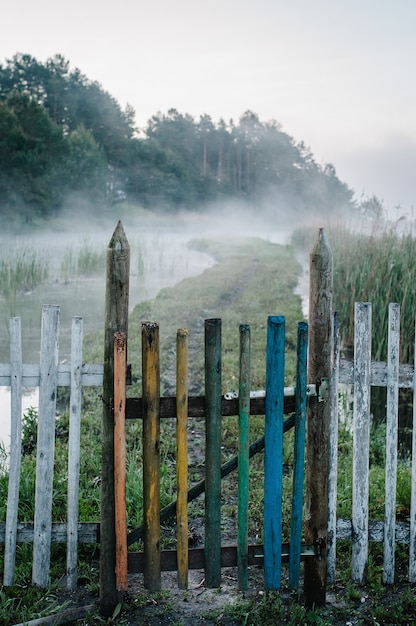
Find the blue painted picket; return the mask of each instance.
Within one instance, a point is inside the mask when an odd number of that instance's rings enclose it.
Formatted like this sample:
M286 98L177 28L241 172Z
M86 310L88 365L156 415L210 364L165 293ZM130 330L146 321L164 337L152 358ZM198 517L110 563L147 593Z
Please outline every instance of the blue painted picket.
M285 318L281 316L269 316L268 323L266 358L266 376L264 486L264 575L266 589L277 590L281 588L282 538L283 461L283 437L285 350ZM299 588L302 534L302 521L306 424L307 388L307 362L308 326L304 321L298 324L297 369L295 393L296 398L294 467L289 565L289 583L292 588Z
M265 443L264 466L264 574L266 589L277 590L281 585L282 529L283 460L283 431L284 397L285 336L285 318L281 316L270 316L268 319L266 357L266 391L265 414Z

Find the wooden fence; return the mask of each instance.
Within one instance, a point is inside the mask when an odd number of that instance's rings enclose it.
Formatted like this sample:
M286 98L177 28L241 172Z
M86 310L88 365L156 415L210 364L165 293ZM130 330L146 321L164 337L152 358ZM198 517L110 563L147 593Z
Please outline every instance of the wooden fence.
M247 441L244 434L250 414L265 414L265 439L274 442L265 448L265 521L263 554L266 586L272 589L280 585L280 564L286 549L279 540L280 513L274 507L280 496L280 468L270 461L270 450L281 446L282 433L291 424L282 415L297 408L298 420L296 484L303 483L303 407L308 382L310 393L307 412L307 452L305 546L299 540L301 491L297 491L291 541L291 584L296 587L301 553L305 551L305 592L310 603L323 604L327 585L335 580L337 538L352 541L352 578L361 584L368 566L368 541L384 542L384 583L394 582L395 543L409 543L409 581L416 582L416 416L413 420L412 485L410 522L396 522L398 388L416 389L414 366L398 363L399 305L390 305L388 363L371 362L371 304L356 303L354 361L340 359L339 325L332 311L332 255L322 230L311 256L308 375L304 382L296 384L297 400L286 398L282 386L283 319L278 317L269 318L271 345L266 358L267 381L265 398L251 398L247 381L248 327L241 327L240 385L238 398L221 397L221 378L218 374L220 320L206 321L206 399L187 398L183 357L178 356L178 386L176 398L160 398L158 382L155 325L143 327L143 351L143 399L125 399L125 381L128 302L129 247L120 223L108 247L104 365L82 364L82 319L73 318L71 364L58 364L59 306L43 306L40 365L23 365L19 319L11 320L11 364L0 364L0 385L11 386L12 415L9 491L6 522L0 525L0 540L5 542L4 584L13 585L16 542L33 541L33 584L45 587L48 583L51 542L67 542L67 587L76 586L77 543L100 543L100 581L101 609L104 615L112 613L126 584L126 567L144 569L146 586L157 588L166 556L159 552L157 542L160 520L164 513L149 495L158 480L157 437L159 417L178 417L178 503L173 505L179 516L178 550L173 565L179 568L179 584L186 585L187 569L201 563L205 564L208 585L219 585L219 570L225 558L221 545L218 521L218 482L228 469L219 464L219 426L222 414L236 414L241 424L240 458L229 463L239 467L240 503L239 531L233 559L238 564L240 589L245 587L247 562L259 562L259 550L246 547L245 531L247 466ZM103 407L101 499L101 521L93 524L78 524L78 492L81 395L84 384L102 386ZM125 507L118 506L124 497L123 454L124 418L144 417L146 443L145 467L144 556L128 556L127 547L139 537L139 532L126 533ZM189 497L186 482L186 417L205 416L208 453L206 483L194 487L206 492L206 542L202 557L195 555L186 544L186 501ZM39 386L39 414L36 483L36 512L33 524L21 524L17 519L21 448L21 387ZM368 520L368 474L371 409L370 386L387 386L386 507L384 522ZM343 520L336 517L338 425L338 395L340 382L354 387L352 520ZM56 390L60 385L71 388L68 483L68 523L52 524L52 494ZM178 355L185 350L186 333L178 334Z
M98 524L78 524L78 491L80 464L80 431L82 386L103 385L103 365L82 364L83 323L80 317L73 318L71 344L71 363L59 364L59 306L45 304L42 309L40 365L22 363L21 320L13 317L10 322L10 364L0 364L0 385L11 387L11 417L8 494L6 523L0 524L0 539L5 542L3 584L13 585L17 542L33 542L33 558L32 583L42 587L48 586L51 541L67 543L67 574L68 588L75 589L77 578L77 542L96 543L99 537ZM22 428L22 389L26 387L39 387L39 395L35 503L34 523L19 523L18 518ZM54 467L55 428L57 387L70 387L70 409L68 471L68 503L67 523L52 523L52 502Z

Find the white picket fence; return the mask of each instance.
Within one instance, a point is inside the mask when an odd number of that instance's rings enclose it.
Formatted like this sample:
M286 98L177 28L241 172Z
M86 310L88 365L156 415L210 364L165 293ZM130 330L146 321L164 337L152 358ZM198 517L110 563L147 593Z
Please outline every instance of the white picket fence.
M370 303L355 303L355 316L354 361L347 361L339 358L339 331L335 331L332 392L329 488L328 565L328 581L331 585L335 580L336 554L336 539L347 539L352 541L352 577L354 582L362 584L367 569L369 541L383 542L384 546L384 583L389 584L394 582L396 543L409 544L409 582L416 582L416 383L413 366L399 363L400 309L398 304L389 304L388 358L387 363L371 362L371 328L372 308ZM371 415L370 396L370 386L387 387L386 427L385 510L384 521L370 521L368 512L369 492L369 460ZM336 519L338 431L338 383L353 385L353 445L352 520ZM412 485L409 523L396 521L396 495L398 452L398 398L399 388L413 389Z
M11 387L11 415L9 479L6 523L0 526L0 539L4 539L4 585L13 585L16 554L16 542L21 541L33 542L33 558L32 581L35 586L47 587L49 578L51 541L65 541L67 545L67 585L69 589L75 588L77 579L77 549L79 541L96 543L98 535L98 524L82 525L82 534L78 521L78 494L79 488L81 400L83 386L103 386L103 364L82 364L83 321L81 317L74 317L72 323L71 350L71 363L59 364L59 327L60 307L55 305L44 305L42 311L40 365L22 363L21 318L12 318L10 322L10 364L0 364L0 385ZM34 524L23 524L18 522L18 507L21 457L22 419L22 391L23 387L39 387L38 427ZM68 499L66 524L52 524L52 501L54 466L56 406L56 393L59 386L70 387L70 408L68 466Z
M369 540L384 543L384 583L394 583L395 543L409 543L409 580L416 583L416 385L413 366L399 364L399 326L400 310L397 304L389 304L388 363L371 362L371 303L357 303L355 307L355 330L354 361L339 359L339 331L336 326L330 403L331 408L328 544L327 564L329 585L335 581L337 539L352 540L352 578L357 583L363 582L367 566ZM71 363L59 364L59 306L45 305L42 310L40 365L22 363L20 318L13 318L10 323L10 364L0 364L0 386L11 387L11 434L9 486L6 523L0 524L0 540L5 542L4 585L13 585L17 542L33 542L33 561L32 580L35 585L44 587L48 585L51 541L67 542L67 585L69 589L75 588L77 579L77 547L80 542L99 543L99 523L78 524L78 491L80 464L80 425L82 386L103 386L103 364L82 364L83 323L80 317L72 318ZM371 385L387 387L386 488L384 521L370 521L368 512L370 424L371 420L370 389ZM34 523L18 523L18 511L21 453L22 388L39 386L37 458ZM337 492L338 414L338 387L340 383L354 386L353 433L353 483L351 520L336 519ZM396 521L397 440L398 424L398 387L413 389L414 399L413 426L411 514L409 523ZM68 506L66 523L52 523L52 498L56 405L56 389L60 386L70 387L70 409L68 471Z

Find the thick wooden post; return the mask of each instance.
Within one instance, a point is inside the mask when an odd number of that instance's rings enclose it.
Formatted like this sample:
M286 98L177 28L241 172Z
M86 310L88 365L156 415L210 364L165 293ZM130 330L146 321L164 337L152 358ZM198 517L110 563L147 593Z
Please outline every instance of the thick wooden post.
M128 322L129 284L130 248L122 224L118 222L107 250L107 263L105 317L103 395L101 482L101 513L100 536L100 612L106 617L111 617L120 599L116 586L115 565L116 560L115 517L114 462L114 424L110 404L114 394L114 336L116 332L127 332Z
M205 385L206 437L205 460L205 567L206 587L211 588L219 587L221 583L221 386L222 382L221 369L221 319L206 319L205 324Z
M338 458L338 392L340 349L340 327L338 313L334 312L334 335L333 352L332 375L332 383L330 391L331 414L329 448L330 446L329 459L328 498L328 531L327 554L327 583L332 586L335 582L336 566L336 556L337 496Z
M160 371L159 348L159 324L145 321L142 325L142 357L143 413L143 508L144 530L144 586L151 591L160 591L161 583L160 540L160 402Z
M177 334L176 400L177 422L177 546L178 574L178 587L185 590L188 586L188 499L188 449L187 434L188 406L188 331L184 329L178 329Z
M330 428L330 402L329 385L331 377L331 361L333 330L332 309L333 277L332 253L323 229L320 228L318 237L310 256L309 342L309 350L308 383L316 385L317 396L310 398L308 410L307 439L306 505L305 520L305 539L307 544L313 544L316 549L316 556L305 561L305 599L307 606L324 606L326 599L326 556L328 513L329 434Z

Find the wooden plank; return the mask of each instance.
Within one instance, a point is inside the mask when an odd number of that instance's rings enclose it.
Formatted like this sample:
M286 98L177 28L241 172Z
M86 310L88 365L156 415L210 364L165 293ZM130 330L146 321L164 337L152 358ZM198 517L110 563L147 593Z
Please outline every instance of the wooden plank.
M409 558L409 580L412 584L416 582L416 375L413 381L413 391L412 440L412 468L411 473L412 477L411 484L410 523L410 535ZM415 330L414 353L414 361L416 364L416 317L415 319Z
M68 453L68 487L67 520L68 526L66 571L67 579L67 590L76 590L77 582L78 530L80 453L80 435L82 391L81 380L82 356L83 326L83 321L81 317L74 317L72 321L71 336L71 380L70 403L69 430Z
M127 338L125 332L117 332L114 336L114 455L115 521L116 547L116 585L117 591L126 591L128 586L127 555L127 527L126 504L126 447L125 414L126 380Z
M385 584L393 584L394 580L395 558L395 534L396 512L396 494L398 446L398 379L400 328L400 305L391 303L389 307L388 322L389 326L388 339L388 362L387 395L386 436L385 501L384 551L384 561L383 580Z
M159 328L158 324L145 321L142 325L142 375L143 397L145 410L143 421L143 503L145 568L144 573L144 587L152 591L158 591L161 586L160 553L160 425L159 412L160 390Z
M248 583L248 511L249 489L249 426L250 404L250 326L242 323L239 328L240 336L239 371L239 431L238 454L238 542L237 547L238 559L238 591L247 591Z
M96 544L100 543L100 524L97 522L91 522L89 523L79 523L77 526L78 542L86 544ZM34 537L34 522L19 522L17 525L17 543L33 543ZM51 542L66 544L67 542L67 536L68 532L66 523L52 523L51 528ZM0 543L5 543L5 529L6 525L4 522L0 522Z
M368 541L382 543L384 539L384 522L379 520L369 520L368 525ZM351 541L353 538L353 520L337 518L337 539ZM396 543L403 544L409 544L410 538L410 526L409 522L396 522L395 529L395 533Z
M326 555L328 512L329 435L330 425L330 405L329 398L323 398L325 391L325 384L331 385L331 368L333 321L332 305L333 291L333 265L332 252L323 229L319 229L318 237L310 255L309 338L308 382L315 385L319 395L310 398L308 406L307 435L305 530L305 539L308 544L315 545L317 549L316 557L305 562L304 575L305 602L309 609L315 606L324 606L326 602L326 576L327 562Z
M386 362L376 362L372 361L370 371L370 382L371 386L380 387L386 387L387 385L388 366ZM413 389L414 365L410 364L399 364L399 375L398 382L399 388L409 389ZM339 382L343 384L353 384L354 376L354 361L340 358Z
M39 403L37 445L35 503L33 564L32 581L34 585L44 588L48 587L49 579L52 507L55 436L56 396L58 357L59 318L60 310L58 305L43 305L42 310L40 371Z
M103 382L103 373L104 367L102 364L90 363L82 364L81 377L82 386L102 386ZM22 369L22 387L35 387L39 386L40 378L40 368L39 364L23 364ZM57 386L70 387L71 381L71 364L67 362L58 364ZM11 366L7 363L0 363L0 386L10 386L11 382Z
M104 339L104 350L103 395L101 471L101 535L100 558L100 612L105 617L111 617L117 604L121 601L121 594L116 590L115 569L115 506L114 483L114 429L113 416L110 405L111 400L114 396L114 333L119 332L128 332L129 293L130 249L122 224L119 220L107 249L106 285L105 308Z
M283 401L285 354L285 318L281 316L269 316L267 330L266 363L266 402L265 427L264 480L264 538L265 552L264 569L265 585L267 590L279 590L281 585L281 559L282 525L283 462Z
M16 550L17 529L21 459L22 419L22 357L21 324L20 318L11 318L10 323L11 399L11 422L9 468L9 477L6 522L6 531L4 559L4 571L3 584L7 586L13 586Z
M296 396L295 430L293 484L292 493L292 510L290 544L291 548L289 566L289 586L293 589L298 589L300 578L300 561L303 515L304 468L306 433L306 421L307 399L306 391L307 381L307 358L308 336L308 326L305 321L298 324L297 347Z
M66 624L75 623L82 618L86 617L97 608L94 604L58 611L59 613L45 617L35 619L16 624L13 626L58 626L62 624Z
M340 340L340 327L338 314L334 313L334 332L333 353L330 392L330 410L331 416L329 438L329 464L328 487L328 528L327 551L327 582L331 585L335 583L336 565L336 535L337 513L337 486L338 464L338 388L339 366Z
M177 424L176 432L177 448L177 539L178 561L178 588L187 590L188 584L188 512L187 508L188 484L188 451L187 428L188 406L188 330L178 328L176 340L177 349L176 372Z
M205 319L205 403L206 407L205 422L205 557L205 571L206 585L209 589L219 587L221 583L221 383L221 319Z
M188 401L188 416L201 419L205 419L205 396L189 396ZM228 399L225 395L221 395L221 416L239 416L239 407L238 394L233 397ZM143 403L142 398L127 398L126 403L126 419L142 419L143 413ZM160 397L160 419L176 417L176 396ZM265 396L261 397L250 398L250 415L264 415L265 411ZM289 414L295 412L295 396L284 396L284 413Z
M369 463L370 411L370 375L371 353L371 303L355 303L355 327L354 350L355 357L354 376L353 444L353 478L352 503L353 535L354 539L352 547L352 575L353 581L359 584L363 583L367 568L368 556L368 501L369 487L368 483Z
M264 545L248 545L248 565L260 567L264 565ZM237 564L237 546L221 546L221 567L235 567ZM193 548L189 550L189 569L205 569L205 552L203 548ZM161 553L161 565L162 571L177 571L177 554L175 550L163 550ZM144 556L142 552L129 552L129 573L142 573L144 565ZM314 555L313 547L302 544L301 549L301 560L305 560ZM282 562L289 561L290 547L289 543L284 543L281 547Z

